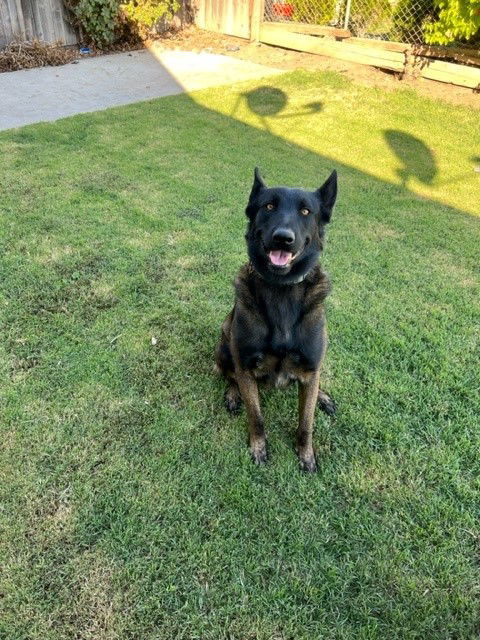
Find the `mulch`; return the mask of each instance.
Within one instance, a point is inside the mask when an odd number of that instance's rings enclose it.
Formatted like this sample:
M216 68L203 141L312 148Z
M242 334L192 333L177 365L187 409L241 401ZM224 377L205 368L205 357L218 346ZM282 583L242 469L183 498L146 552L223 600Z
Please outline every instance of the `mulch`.
M0 51L0 72L10 71L14 71L44 66L56 66L65 64L71 62L78 57L78 48L65 48L60 42L48 43L37 40L30 41L14 41Z

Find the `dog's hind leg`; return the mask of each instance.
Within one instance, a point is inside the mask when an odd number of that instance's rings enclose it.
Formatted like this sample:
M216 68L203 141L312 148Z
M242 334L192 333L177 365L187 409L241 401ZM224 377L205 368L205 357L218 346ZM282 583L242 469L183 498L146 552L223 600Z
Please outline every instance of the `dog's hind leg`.
M335 415L337 409L336 405L331 396L326 393L319 388L318 395L317 404L320 409L324 411L327 415L331 416Z
M299 381L299 422L297 436L297 452L299 457L301 469L305 471L312 472L316 471L316 463L312 440L314 415L319 389L319 381L320 373L318 368L316 371L310 374L304 379Z

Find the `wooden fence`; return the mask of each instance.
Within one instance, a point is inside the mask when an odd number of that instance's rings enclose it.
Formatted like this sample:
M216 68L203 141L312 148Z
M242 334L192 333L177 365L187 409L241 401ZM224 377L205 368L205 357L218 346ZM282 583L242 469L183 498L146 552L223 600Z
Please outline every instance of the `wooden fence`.
M252 7L250 0L196 0L195 21L200 28L207 30L248 39L250 36L250 27Z
M196 24L201 28L289 49L337 58L343 60L388 69L399 73L432 79L471 88L480 91L480 51L465 48L455 49L448 47L434 47L355 37L349 30L292 21L274 22L265 19L265 3L273 0L196 0ZM289 4L281 5L290 7L295 5L290 0Z
M0 47L4 47L17 38L24 40L37 39L48 42L60 41L64 44L70 45L78 43L77 35L67 19L62 0L0 0Z

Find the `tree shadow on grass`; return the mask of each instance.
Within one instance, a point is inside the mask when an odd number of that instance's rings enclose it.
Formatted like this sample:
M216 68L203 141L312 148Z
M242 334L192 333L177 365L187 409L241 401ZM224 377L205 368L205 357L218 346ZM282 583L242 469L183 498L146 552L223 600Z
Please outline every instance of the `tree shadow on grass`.
M287 93L280 88L269 85L264 85L240 94L231 112L231 117L235 117L242 102L246 105L249 111L257 115L260 120L263 129L272 134L270 126L269 119L277 120L288 118L296 118L317 113L323 109L323 104L319 101L313 101L304 105L303 111L296 111L289 113L285 113L289 101Z
M409 183L413 178L426 185L432 185L437 175L438 171L434 155L430 148L420 139L408 133L398 130L389 129L384 132L385 139L392 150L401 162L402 166L396 170L398 176L403 187L408 188Z

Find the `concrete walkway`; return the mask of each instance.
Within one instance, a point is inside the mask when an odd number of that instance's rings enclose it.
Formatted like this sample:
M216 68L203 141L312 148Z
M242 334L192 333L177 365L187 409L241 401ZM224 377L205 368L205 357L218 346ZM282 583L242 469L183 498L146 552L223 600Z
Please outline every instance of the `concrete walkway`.
M0 74L0 130L7 129L42 121L51 121L78 113L93 111L168 95L268 76L283 71L221 55L152 49L82 59L76 64L69 64L58 67L47 67Z

